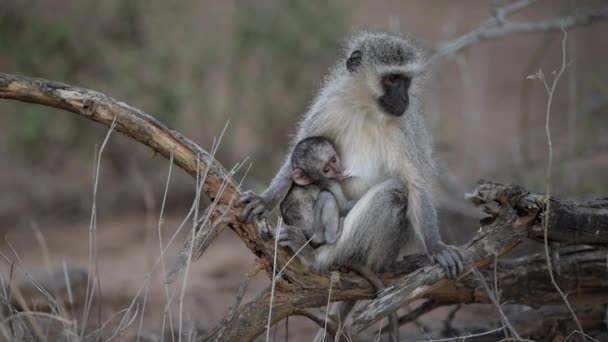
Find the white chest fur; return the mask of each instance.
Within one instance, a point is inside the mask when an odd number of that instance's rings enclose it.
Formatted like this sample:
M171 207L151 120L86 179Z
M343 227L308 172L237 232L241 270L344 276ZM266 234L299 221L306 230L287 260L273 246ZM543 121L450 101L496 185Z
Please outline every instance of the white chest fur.
M333 120L327 132L334 142L339 152L345 167L349 169L353 177L343 183L345 195L350 199L359 199L373 186L380 183L394 175L394 166L403 157L396 148L403 133L399 128L393 118L389 117L384 114L369 110L365 111L360 109L349 111L333 112Z

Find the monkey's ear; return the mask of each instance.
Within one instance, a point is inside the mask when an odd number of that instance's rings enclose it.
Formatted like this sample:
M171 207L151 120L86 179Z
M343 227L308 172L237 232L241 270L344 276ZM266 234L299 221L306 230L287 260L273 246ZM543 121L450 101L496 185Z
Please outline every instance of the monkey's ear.
M346 62L346 67L348 71L352 72L356 71L357 67L361 64L362 56L362 54L360 50L354 50L349 57Z
M301 169L297 168L296 169L292 171L291 175L290 175L292 179L297 185L304 186L308 185L312 183L312 179L305 173Z

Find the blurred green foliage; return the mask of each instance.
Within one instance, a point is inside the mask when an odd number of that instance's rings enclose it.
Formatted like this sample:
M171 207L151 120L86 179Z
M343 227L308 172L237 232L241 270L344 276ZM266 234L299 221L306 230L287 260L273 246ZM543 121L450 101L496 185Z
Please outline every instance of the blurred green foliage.
M60 1L56 3L39 0L8 0L0 8L0 66L2 71L52 79L86 87L101 91L145 109L171 125L178 113L180 99L175 88L166 85L166 80L176 63L174 57L163 50L151 48L156 43L151 31L144 29L142 16L148 6L164 6L162 1L143 2L134 0L112 1L102 3ZM90 154L93 136L91 123L68 115L49 115L54 110L44 107L2 103L5 112L15 112L8 118L6 114L2 119L10 129L5 134L4 138L14 154L26 156L35 151L44 152L50 141L53 147L71 150L83 146L86 154Z
M205 146L217 134L226 121L232 119L228 137L222 143L220 158L239 159L245 154L253 156L255 175L267 175L276 159L276 155L286 150L276 139L286 142L289 130L298 116L305 110L330 62L335 59L349 23L348 11L334 1L314 0L305 2L272 0L261 2L249 0L229 2L107 0L103 2L68 0L5 0L0 8L0 71L51 79L98 90L146 111ZM36 151L39 157L49 148L59 149L65 153L82 149L80 155L90 157L92 145L99 140L99 134L91 134L96 127L85 120L69 115L55 114L53 109L4 101L0 109L9 115L0 116L0 141L8 144L10 153L24 158ZM231 137L230 132L238 127L246 136ZM254 142L244 149L241 138Z
M265 1L262 6L258 1L249 0L240 2L235 11L235 56L231 70L234 87L234 96L237 100L237 112L246 112L251 121L251 126L257 132L265 132L266 140L259 142L264 144L260 152L254 155L256 171L265 174L271 173L277 167L271 163L276 161L276 155L287 151L284 145L277 142L285 142L288 137L287 133L294 125L295 120L304 112L323 76L339 51L340 45L349 25L348 11L342 6L332 1L317 0L305 1L283 1L279 0Z

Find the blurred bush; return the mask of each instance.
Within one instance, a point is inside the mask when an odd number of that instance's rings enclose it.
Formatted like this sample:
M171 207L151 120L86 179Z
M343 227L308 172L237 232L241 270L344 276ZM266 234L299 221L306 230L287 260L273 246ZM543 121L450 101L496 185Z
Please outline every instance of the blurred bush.
M235 8L235 48L230 75L234 88L232 97L237 101L234 111L245 116L248 127L254 132L249 136L257 136L261 138L248 152L256 151L254 155L256 173L266 175L276 170L276 156L286 152L285 144L295 121L305 110L328 67L339 51L339 47L349 24L346 10L332 1L314 0L305 2L272 0L265 1L263 5L255 1L243 1ZM236 145L243 141L232 140Z
M311 99L319 81L338 52L337 48L349 25L347 11L333 1L314 0L306 2L272 0L262 4L252 1L205 3L190 1L175 3L160 1L113 0L102 2L67 0L49 2L41 0L6 0L0 8L0 69L7 72L57 80L101 91L146 111L207 147L229 118L233 122L222 145L220 156L230 163L251 154L256 163L255 171L258 176L267 175L278 153L285 150L280 143L288 139L286 132ZM0 138L11 156L26 161L36 151L36 157L53 156L49 148L90 159L92 146L101 138L90 122L43 107L4 101L0 107L7 114L0 117ZM121 153L110 148L108 153Z

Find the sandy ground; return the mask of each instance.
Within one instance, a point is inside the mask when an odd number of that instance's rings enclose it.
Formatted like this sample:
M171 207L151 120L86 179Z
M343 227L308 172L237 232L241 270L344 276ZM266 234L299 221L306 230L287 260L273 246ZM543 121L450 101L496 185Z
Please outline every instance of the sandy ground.
M147 228L143 217L126 217L109 220L99 217L95 237L98 271L101 286L102 322L129 305L139 292L140 306L147 286L148 290L142 329L146 334L157 336L171 328L163 309L167 301L159 261L158 227L154 224ZM193 326L204 329L213 327L222 319L233 302L243 276L253 265L254 257L233 232L227 229L210 247L200 260L192 264L188 274L181 313L182 329L185 330ZM60 268L64 261L67 265L88 268L89 258L89 223L84 221L73 225L42 229L34 227L29 235L21 231L9 232L0 246L0 250L5 256L0 264L0 273L7 284L10 276L10 262L5 258L10 258L15 264L11 284L18 284L24 281L23 271L34 274L50 269ZM309 341L317 330L314 324L302 318L292 316L289 320L287 339L285 333L285 320L271 331L271 341ZM171 301L170 310L174 329L179 331L180 309L180 297L183 281L181 277L177 282L167 287ZM267 276L261 273L250 282L243 304L269 284ZM426 330L439 327L448 309L442 309L425 316L420 322ZM183 218L172 215L164 221L162 230L163 242L169 241ZM179 249L186 233L187 225L167 250L165 262L168 267ZM483 311L484 316L492 312L492 308L472 308L460 312L458 321L470 319ZM92 312L92 329L97 323L98 301L94 302ZM421 326L412 324L403 328L403 332L418 332ZM135 320L130 331L131 335L137 333L139 320ZM75 314L72 318L79 320L81 314ZM83 296L74 300L82 302ZM264 335L257 340L266 340ZM16 251L18 259L13 252L12 247ZM100 298L96 292L96 299Z
M159 259L158 228L146 229L143 218L127 217L121 220L107 221L99 217L95 238L104 318L127 307L140 290L140 299L149 283L142 331L159 335L163 329L163 308L166 302L165 290L162 279L161 265L153 266ZM181 314L184 329L194 324L203 329L212 327L220 321L233 301L243 275L253 265L254 257L231 231L227 230L215 241L200 260L193 264L189 270ZM68 265L87 268L89 260L89 225L87 221L78 224L50 229L44 229L45 233L38 231L42 239L37 239L35 228L29 235L16 231L8 234L0 246L0 251L16 263L11 283L17 284L23 281L23 271L33 274L43 272L48 268L60 268L63 261ZM293 317L289 322L290 341L309 340L316 329L312 324ZM183 282L182 278L167 288L172 298L171 311L174 329L178 329L180 313L180 295ZM244 302L269 284L265 274L259 274L249 285ZM181 218L173 217L165 220L163 228L163 241L168 241L179 226ZM168 250L165 261L168 267L181 246L185 233L181 232ZM3 279L7 281L10 276L10 261L3 259L0 270ZM284 323L276 334L280 334L284 340ZM16 251L18 258L14 255L10 246ZM97 310L94 303L93 313ZM168 320L165 329L169 329Z

